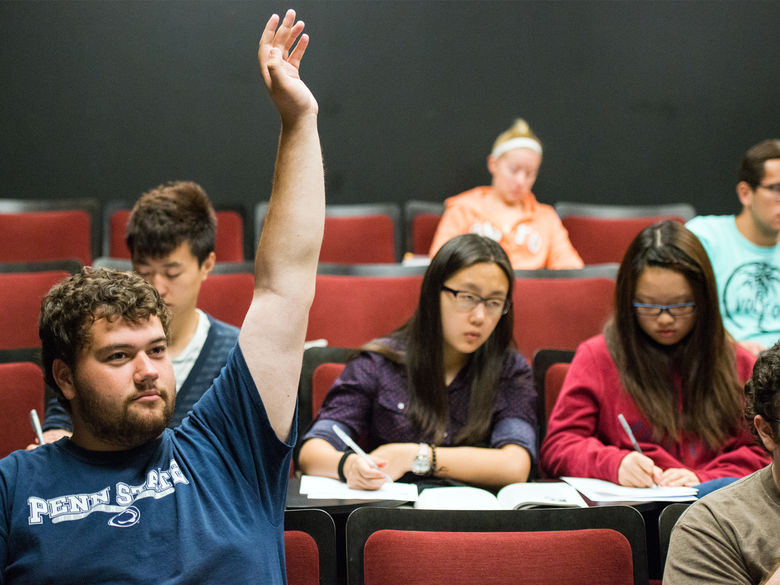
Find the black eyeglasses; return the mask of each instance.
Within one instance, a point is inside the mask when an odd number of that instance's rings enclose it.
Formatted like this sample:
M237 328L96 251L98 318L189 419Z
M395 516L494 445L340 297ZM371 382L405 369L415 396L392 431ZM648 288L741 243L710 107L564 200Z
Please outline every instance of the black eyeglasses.
M780 183L773 183L775 184L765 185L760 185L762 184L757 185L757 188L762 188L773 192L778 195L780 195Z
M696 302L690 302L667 305L662 305L633 302L633 306L638 316L655 317L659 317L663 312L667 312L672 317L680 317L692 315L695 310Z
M484 304L486 313L496 317L507 313L511 304L511 299L491 298L484 298L468 291L464 291L456 290L446 286L442 286L441 289L453 295L455 299L457 308L461 311L466 312L471 311L477 307L480 303Z

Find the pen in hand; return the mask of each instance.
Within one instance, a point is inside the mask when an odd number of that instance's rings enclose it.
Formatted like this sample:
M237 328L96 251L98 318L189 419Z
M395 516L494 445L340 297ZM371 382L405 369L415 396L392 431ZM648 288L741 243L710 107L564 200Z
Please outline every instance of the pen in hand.
M40 445L46 444L44 439L40 422L36 409L32 409L30 412L30 418L31 424Z
M372 468L379 471L379 468L375 462L359 447L355 441L336 424L334 422L332 428L339 438ZM393 481L391 477L385 473L383 474L386 480L392 483Z
M641 448L636 440L634 435L623 414L621 412L618 416L619 421L624 430L627 435L633 446L634 450L641 454L643 453Z
M635 451L641 454L644 454L636 439L623 414L619 412L618 417L619 421L630 441ZM657 487L657 483L653 480L653 487Z

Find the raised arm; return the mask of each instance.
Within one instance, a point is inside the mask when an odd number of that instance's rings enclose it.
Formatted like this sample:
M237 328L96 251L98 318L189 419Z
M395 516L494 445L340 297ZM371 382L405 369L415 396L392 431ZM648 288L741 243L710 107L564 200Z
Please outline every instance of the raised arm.
M270 96L281 116L281 129L271 197L255 259L255 292L239 336L239 342L274 431L282 441L288 437L294 412L309 308L313 299L316 271L324 224L324 178L317 124L318 104L299 76L299 66L310 39L303 32L304 22L295 22L295 12L289 9L280 24L277 14L270 18L261 37L258 53L261 73Z

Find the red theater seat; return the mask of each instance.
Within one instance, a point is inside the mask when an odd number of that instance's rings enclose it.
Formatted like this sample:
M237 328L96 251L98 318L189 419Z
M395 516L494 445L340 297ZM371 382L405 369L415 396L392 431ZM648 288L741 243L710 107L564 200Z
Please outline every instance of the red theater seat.
M310 314L306 340L326 339L329 345L345 347L359 347L370 340L387 334L399 327L410 318L417 306L422 275L387 277L378 277L318 274L315 295Z
M36 409L41 418L44 410L44 386L43 373L40 367L33 363L28 362L0 363L0 458L4 457L13 451L19 449L23 449L28 445L35 442L35 436L31 426L29 414L31 409Z

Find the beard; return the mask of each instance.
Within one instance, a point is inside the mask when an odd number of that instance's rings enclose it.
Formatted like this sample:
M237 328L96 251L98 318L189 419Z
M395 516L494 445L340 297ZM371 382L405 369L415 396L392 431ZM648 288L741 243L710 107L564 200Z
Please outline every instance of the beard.
M160 387L160 398L164 404L149 405L135 402L131 397L121 403L113 403L105 399L98 390L77 379L75 385L76 394L72 402L72 407L78 414L82 422L96 438L124 450L139 446L160 436L171 420L175 404L175 392Z

